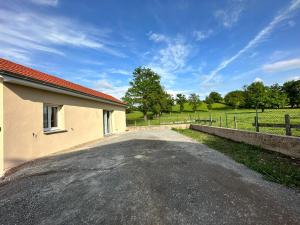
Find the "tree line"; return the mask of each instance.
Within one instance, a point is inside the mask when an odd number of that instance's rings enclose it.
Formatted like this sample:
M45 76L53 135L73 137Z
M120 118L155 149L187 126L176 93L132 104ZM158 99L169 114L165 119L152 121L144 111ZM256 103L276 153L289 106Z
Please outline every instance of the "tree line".
M264 85L263 82L254 82L249 85L245 85L242 90L237 90L227 93L224 98L225 103L236 108L254 108L258 109L259 107L263 112L265 108L283 108L289 106L293 108L300 106L300 80L286 81L283 85L275 84L268 86Z
M193 111L196 111L201 101L199 96L195 93L190 94L188 97L181 93L177 94L175 98L167 92L161 84L160 80L160 76L149 68L137 67L133 73L133 79L129 82L130 86L122 100L126 102L128 106L128 111L138 110L142 112L146 121L147 119L147 115L150 111L154 116L158 116L164 112L171 112L175 102L179 107L180 112L183 112L185 103L189 103ZM266 108L282 108L287 106L294 107L300 107L300 80L286 81L283 85L276 84L269 86L264 85L263 82L254 82L249 85L245 85L242 90L237 90L227 93L223 98L219 92L212 92L206 97L204 101L207 105L208 110L212 109L212 103L224 103L235 108L252 108L264 110Z

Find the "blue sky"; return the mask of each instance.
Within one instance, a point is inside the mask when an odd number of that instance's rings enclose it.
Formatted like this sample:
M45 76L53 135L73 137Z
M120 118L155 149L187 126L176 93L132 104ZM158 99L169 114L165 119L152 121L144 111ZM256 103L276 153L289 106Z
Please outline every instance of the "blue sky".
M37 69L118 97L122 97L128 87L132 72L138 66L148 66L161 75L163 84L169 93L198 93L202 99L211 91L217 91L223 94L229 91L242 88L244 84L248 84L256 80L262 80L265 84L282 83L287 80L300 79L300 0L227 0L223 1L173 0L118 0L96 1L52 0L12 0L0 2L0 56Z

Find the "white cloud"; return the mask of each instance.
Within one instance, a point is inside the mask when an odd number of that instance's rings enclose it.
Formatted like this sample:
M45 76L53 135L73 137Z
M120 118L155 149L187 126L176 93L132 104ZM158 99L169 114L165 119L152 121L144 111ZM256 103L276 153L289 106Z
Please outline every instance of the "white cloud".
M94 82L92 87L97 90L107 94L111 95L120 99L121 98L124 96L129 87L128 85L123 85L125 86L120 85L120 83L116 83L116 85L112 84L112 83L105 79L102 79Z
M190 51L190 46L183 41L182 39L178 38L173 39L166 37L167 41L164 46L155 51L155 53L150 62L147 66L151 68L161 76L163 84L167 86L175 81L176 77L176 73L183 72L186 68L186 64Z
M109 42L108 32L106 29L100 30L92 27L64 17L49 16L44 14L40 14L35 12L18 9L0 9L0 42L3 47L17 49L24 52L40 51L54 54L65 55L59 47L66 46L81 48L86 48L104 52L113 55L121 57L125 57L125 55L112 47L114 45Z
M48 6L57 6L58 4L58 0L32 0L30 1L36 4Z
M254 82L263 82L263 80L261 78L257 77L254 79Z
M80 61L83 63L94 65L100 65L98 66L103 65L103 64L104 63L96 60L91 60L85 59Z
M226 28L230 28L231 27L238 22L240 16L244 8L242 1L235 0L237 1L231 1L230 6L230 7L226 9L222 9L215 11L214 15L217 20Z
M204 84L215 78L219 72L225 68L234 61L236 60L242 55L250 49L254 48L254 47L266 38L275 28L279 23L289 18L294 11L299 8L300 4L300 0L294 0L292 1L291 1L288 7L277 15L271 22L254 37L250 42L234 55L230 58L222 62L221 63L217 68L212 71L209 75L203 82Z
M29 56L30 54L30 53L24 50L12 48L8 48L2 47L1 46L0 44L1 52L0 56L1 55L4 58L14 61L18 61L16 62L24 64L28 66L32 65L31 64L31 61Z
M108 82L107 80L103 79L96 81L94 85L95 85L95 88L101 90L101 89L105 89L112 90L113 89L113 85Z
M300 75L298 76L294 76L289 78L288 81L295 80L300 80Z
M154 33L151 32L147 35L149 36L149 40L156 42L168 42L169 40L166 36L162 34Z
M232 80L234 81L244 79L242 78L248 77L255 74L256 73L260 72L261 70L261 68L257 68L253 69L249 71L237 74L233 76L232 75Z
M173 44L169 44L164 48L163 48L158 51L158 55L154 57L154 61L150 64L150 68L151 67L159 73L162 77L171 82L175 79L175 73L180 70L181 70L186 66L186 62L189 52L189 47L186 45L182 43L171 43Z
M206 39L212 35L213 31L214 30L203 31L195 30L193 33L194 38L195 36L196 41L201 41Z
M215 77L214 75L214 79L209 79L210 77L210 75L202 75L201 78L203 81L201 84L202 87L206 88L210 88L215 87L221 84L223 80L221 75L219 74L218 73Z
M171 70L176 70L184 67L186 62L186 59L189 53L189 51L188 46L182 43L173 43L175 44L170 44L165 48L161 49L159 52L159 59L157 58L164 67L171 68L173 69Z
M129 87L128 85L124 85L124 82L121 80L110 80L108 75L105 73L99 73L98 71L86 69L82 69L75 73L79 75L75 77L73 75L72 80L76 83L80 83L87 87L91 88L98 91L111 95L120 99L124 96Z
M109 69L108 72L110 73L124 75L131 75L132 73L132 72L127 70L121 69L111 68L113 69Z
M267 64L263 65L262 69L267 72L277 72L291 70L296 69L300 69L300 58L295 58L297 59L293 59L281 61L276 62L271 64Z
M292 20L288 21L288 25L291 27L294 27L296 24L296 22Z
M191 90L179 90L167 89L166 92L171 95L175 98L177 94L181 93L179 94L185 94L183 95L187 96L193 91Z
M283 59L285 59L291 56L293 52L291 51L284 51L280 50L276 50L268 57L268 61L271 62L279 61Z

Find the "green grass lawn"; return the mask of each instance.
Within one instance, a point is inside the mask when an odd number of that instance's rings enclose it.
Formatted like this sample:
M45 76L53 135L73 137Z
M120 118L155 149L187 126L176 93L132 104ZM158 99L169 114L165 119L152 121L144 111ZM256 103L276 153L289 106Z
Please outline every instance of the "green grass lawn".
M215 121L212 125L226 127L226 123L228 128L235 128L234 123L234 115L236 115L237 123L237 128L244 130L255 131L255 127L251 124L254 123L255 111L254 109L239 109L235 110L223 104L219 103L213 104L213 108L209 113L206 107L205 103L200 104L198 108L199 110L195 112L191 112L191 106L187 103L185 106L184 112L180 113L176 110L179 106L173 106L173 112L165 114L157 118L153 117L151 113L149 113L150 121L144 121L142 112L134 112L127 114L127 126L142 125L148 125L149 122L152 125L172 123L179 123L190 122L195 123L195 120L204 119L209 119L211 114L212 119ZM259 112L259 123L276 123L285 124L284 115L288 113L291 117L291 124L296 124L300 125L300 109L286 109L266 109L264 113ZM276 134L285 135L285 128L265 128L261 127L260 132ZM300 129L292 129L292 136L300 136ZM201 123L207 125L209 123ZM227 118L227 124L226 121L226 116Z
M230 157L234 160L262 174L265 179L285 185L289 187L294 187L298 189L300 188L300 161L291 158L283 155L279 153L264 150L258 147L246 144L234 142L227 139L188 129L173 129L182 134L192 138L212 148L221 152Z

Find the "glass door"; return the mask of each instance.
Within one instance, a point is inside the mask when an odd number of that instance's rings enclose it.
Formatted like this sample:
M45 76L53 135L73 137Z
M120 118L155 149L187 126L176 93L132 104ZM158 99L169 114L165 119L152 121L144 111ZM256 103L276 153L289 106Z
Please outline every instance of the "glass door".
M106 110L103 110L103 125L104 135L107 135L111 133L111 112Z

